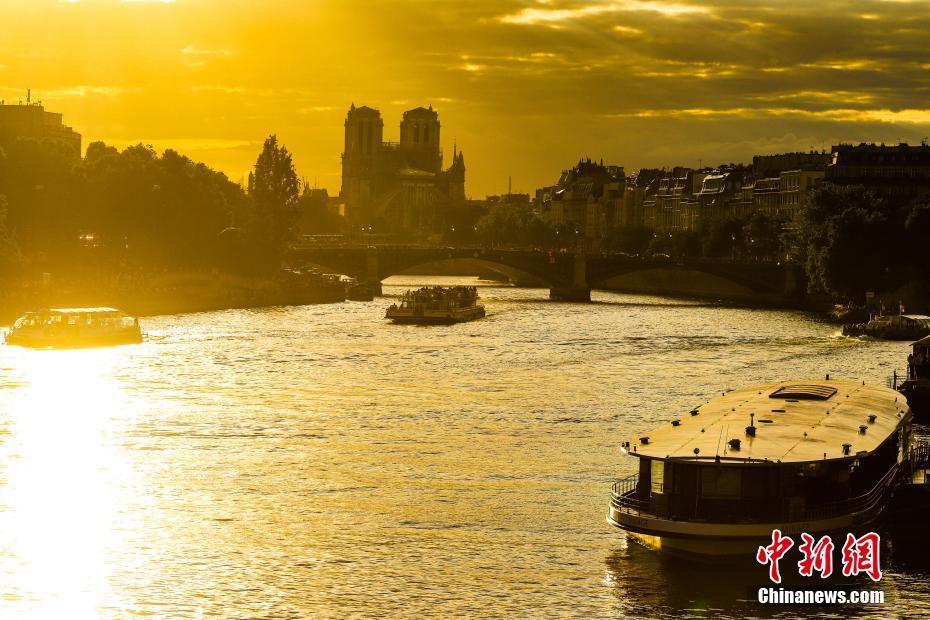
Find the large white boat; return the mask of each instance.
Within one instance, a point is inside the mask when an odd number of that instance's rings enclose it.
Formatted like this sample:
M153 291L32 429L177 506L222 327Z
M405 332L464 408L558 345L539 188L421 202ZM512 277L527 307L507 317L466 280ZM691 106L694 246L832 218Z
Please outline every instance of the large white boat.
M35 348L79 348L138 343L142 341L142 335L138 320L112 308L59 308L26 313L15 321L6 336L6 344Z
M638 473L613 484L607 520L644 544L659 549L703 556L752 556L759 545L771 541L772 530L779 529L784 533L846 533L869 527L882 517L891 494L902 477L910 448L911 413L903 396L896 391L858 381L828 379L767 383L731 391L642 436L623 443L622 451L638 460Z

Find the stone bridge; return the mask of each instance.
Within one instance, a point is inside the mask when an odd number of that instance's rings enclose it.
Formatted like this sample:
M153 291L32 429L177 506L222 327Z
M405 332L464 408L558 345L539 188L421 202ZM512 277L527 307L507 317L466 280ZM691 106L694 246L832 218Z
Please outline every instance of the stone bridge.
M659 258L642 258L619 254L585 253L580 251L560 252L520 249L495 249L475 247L435 247L388 245L368 246L361 245L332 247L299 246L292 249L290 262L304 265L311 264L354 277L380 294L382 280L417 266L445 261L467 259L487 266L516 280L528 275L549 285L551 299L589 301L592 288L628 289L659 294L680 293L792 305L803 297L803 277L796 265L757 262L747 263L723 260L699 259L672 260ZM705 290L674 290L678 284L696 280L706 281Z

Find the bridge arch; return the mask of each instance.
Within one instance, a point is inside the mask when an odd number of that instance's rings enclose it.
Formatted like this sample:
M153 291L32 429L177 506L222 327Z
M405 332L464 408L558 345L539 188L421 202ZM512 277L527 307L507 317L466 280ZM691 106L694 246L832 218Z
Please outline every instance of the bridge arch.
M505 274L518 281L527 277L551 289L569 289L573 285L576 268L576 257L572 254L551 255L541 251L499 250L476 248L439 248L378 246L367 248L297 248L293 254L293 261L304 264L315 264L327 270L352 276L373 286L385 279L421 265L456 260L467 260Z
M350 275L378 290L383 279L420 265L445 261L467 259L519 280L521 274L527 274L550 288L550 295L555 299L590 300L590 287L662 294L678 294L790 305L795 304L804 294L803 275L796 266L772 263L748 263L695 259L680 261L643 259L619 255L583 254L531 250L408 246L307 247L294 248L292 262L319 265L330 271Z
M735 300L761 300L781 302L799 293L800 280L793 266L774 263L738 263L708 260L690 260L681 262L631 259L600 261L590 265L591 282L594 287L642 292L716 297Z
M477 275L492 273L499 278L505 279L511 283L519 286L542 287L550 287L550 282L539 275L523 269L499 262L485 259L471 257L473 258L445 258L417 263L392 274L385 275L385 279L402 274L431 274L436 272L441 273L451 271L456 271L462 274ZM420 273L416 270L421 267L426 269Z

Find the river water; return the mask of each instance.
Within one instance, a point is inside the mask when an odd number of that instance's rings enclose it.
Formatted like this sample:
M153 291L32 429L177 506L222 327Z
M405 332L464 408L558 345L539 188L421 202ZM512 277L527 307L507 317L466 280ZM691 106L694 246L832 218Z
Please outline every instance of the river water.
M591 305L550 303L544 290L482 286L487 319L450 327L393 326L381 320L386 301L143 318L145 344L107 349L53 352L0 346L0 618L244 617L279 618L366 616L647 617L741 617L774 615L748 599L747 584L765 584L765 568L719 569L673 561L638 546L604 522L610 482L633 471L633 459L620 455L618 444L734 386L761 380L832 375L882 382L905 362L907 344L843 338L836 327L799 312L730 308L698 301L597 292ZM900 564L885 550L885 606L871 609L819 608L834 617L920 615L930 603L926 569ZM407 276L387 281L386 296L441 279Z

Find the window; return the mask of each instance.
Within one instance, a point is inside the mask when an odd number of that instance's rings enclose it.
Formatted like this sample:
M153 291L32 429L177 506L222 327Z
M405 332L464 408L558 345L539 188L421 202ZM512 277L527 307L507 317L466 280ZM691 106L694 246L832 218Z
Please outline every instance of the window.
M837 389L830 386L820 385L787 385L779 388L769 395L770 398L791 399L816 400L827 400L837 393Z
M664 461L658 460L651 460L651 492L654 494L660 494L664 492L664 469L665 465Z
M727 498L735 498L740 496L742 479L740 469L733 467L701 467L701 495L704 497Z

